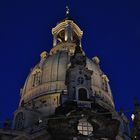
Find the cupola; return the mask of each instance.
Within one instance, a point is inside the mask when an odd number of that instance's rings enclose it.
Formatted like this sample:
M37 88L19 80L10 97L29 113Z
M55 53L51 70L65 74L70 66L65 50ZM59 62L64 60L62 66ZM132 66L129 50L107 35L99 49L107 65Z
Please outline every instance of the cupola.
M64 49L72 51L75 47L76 45L76 41L79 40L80 44L81 47L81 41L83 33L76 23L71 19L73 18L70 18L70 14L68 6L66 12L66 17L55 26L57 27L52 28L53 42L53 47L51 51L51 55L53 52L53 54L55 53L59 50L63 49L64 51ZM73 49L70 49L71 48Z

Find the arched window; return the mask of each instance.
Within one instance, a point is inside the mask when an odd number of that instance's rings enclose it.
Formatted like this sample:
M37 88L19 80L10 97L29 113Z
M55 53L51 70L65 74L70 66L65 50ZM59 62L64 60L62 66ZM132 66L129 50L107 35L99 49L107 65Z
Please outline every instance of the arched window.
M104 90L108 92L108 84L106 80L103 80L102 86L104 87L102 87L103 89Z
M107 76L106 75L102 75L102 89L106 91L107 93L108 91L108 84L109 80Z
M66 37L65 36L65 30L64 29L60 31L57 36L57 44L60 42L64 42Z
M41 70L40 69L36 69L33 73L33 82L32 86L35 87L33 86L38 86L40 84L41 80Z
M78 99L84 101L88 99L87 94L87 90L83 88L80 88L78 92Z
M16 116L15 121L15 129L20 130L23 128L24 124L24 117L23 112L19 112Z

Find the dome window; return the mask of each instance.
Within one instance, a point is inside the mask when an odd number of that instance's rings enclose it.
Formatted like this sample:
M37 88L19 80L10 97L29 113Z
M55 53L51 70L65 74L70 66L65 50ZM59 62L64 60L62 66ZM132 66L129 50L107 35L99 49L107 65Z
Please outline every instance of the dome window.
M103 74L102 77L102 89L106 91L107 93L108 91L108 84L109 80L107 76Z
M79 132L81 134L85 136L91 136L93 131L93 126L85 119L80 119L78 125L77 124L77 129Z
M103 81L102 86L103 90L107 91L108 93L108 85L106 81Z
M33 82L32 86L35 87L33 86L38 86L40 84L41 80L41 70L40 69L36 69L32 74L33 74Z

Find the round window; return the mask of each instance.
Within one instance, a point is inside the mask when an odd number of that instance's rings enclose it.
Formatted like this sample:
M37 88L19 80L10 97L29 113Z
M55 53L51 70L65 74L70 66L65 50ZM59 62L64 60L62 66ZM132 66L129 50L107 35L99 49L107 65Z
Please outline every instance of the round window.
M80 119L78 124L77 129L78 130L80 134L87 136L88 136L92 135L93 129L92 125L85 119Z

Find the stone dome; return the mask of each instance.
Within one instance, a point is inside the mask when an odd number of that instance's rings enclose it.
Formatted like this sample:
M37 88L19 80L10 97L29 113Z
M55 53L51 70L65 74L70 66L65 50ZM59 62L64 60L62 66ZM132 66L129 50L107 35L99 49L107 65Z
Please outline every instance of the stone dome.
M38 97L49 94L56 93L60 93L63 91L67 92L67 88L65 84L66 72L66 71L70 64L70 54L66 51L64 50L59 51L53 55L49 55L45 60L41 61L32 69L27 78L22 91L22 95L21 100L24 100L24 102L27 102L32 100ZM111 104L113 107L114 105L110 88L109 84L108 86L108 90L107 91L102 88L102 84L103 78L107 78L105 74L102 71L99 66L94 59L92 60L91 61L88 57L86 60L87 65L86 66L88 69L93 71L92 77L91 79L92 89L93 93L95 93L100 97L104 98L104 100ZM33 85L34 81L34 77L36 72L39 72L41 75L40 81L38 85Z
M61 95L68 95L68 89L66 85L66 72L71 65L70 59L74 54L76 46L76 40L79 40L79 47L80 47L83 54L84 55L85 55L84 51L82 49L81 40L83 33L79 27L71 20L64 20L64 21L56 25L56 27L52 29L52 33L54 37L53 43L53 47L50 51L50 53L46 53L46 52L41 53L41 59L39 63L31 70L29 74L21 91L21 98L19 106L22 106L23 104L29 108L29 107L38 109L39 111L46 112L47 116L49 114L53 114L57 106L61 105ZM87 57L86 58L86 67L88 70L93 72L91 76L91 88L90 86L91 93L99 99L103 103L102 106L108 106L108 108L114 108L114 104L110 87L108 82L109 82L108 78L107 77L100 68L99 64L100 62L99 58L96 56L92 58L92 60Z

